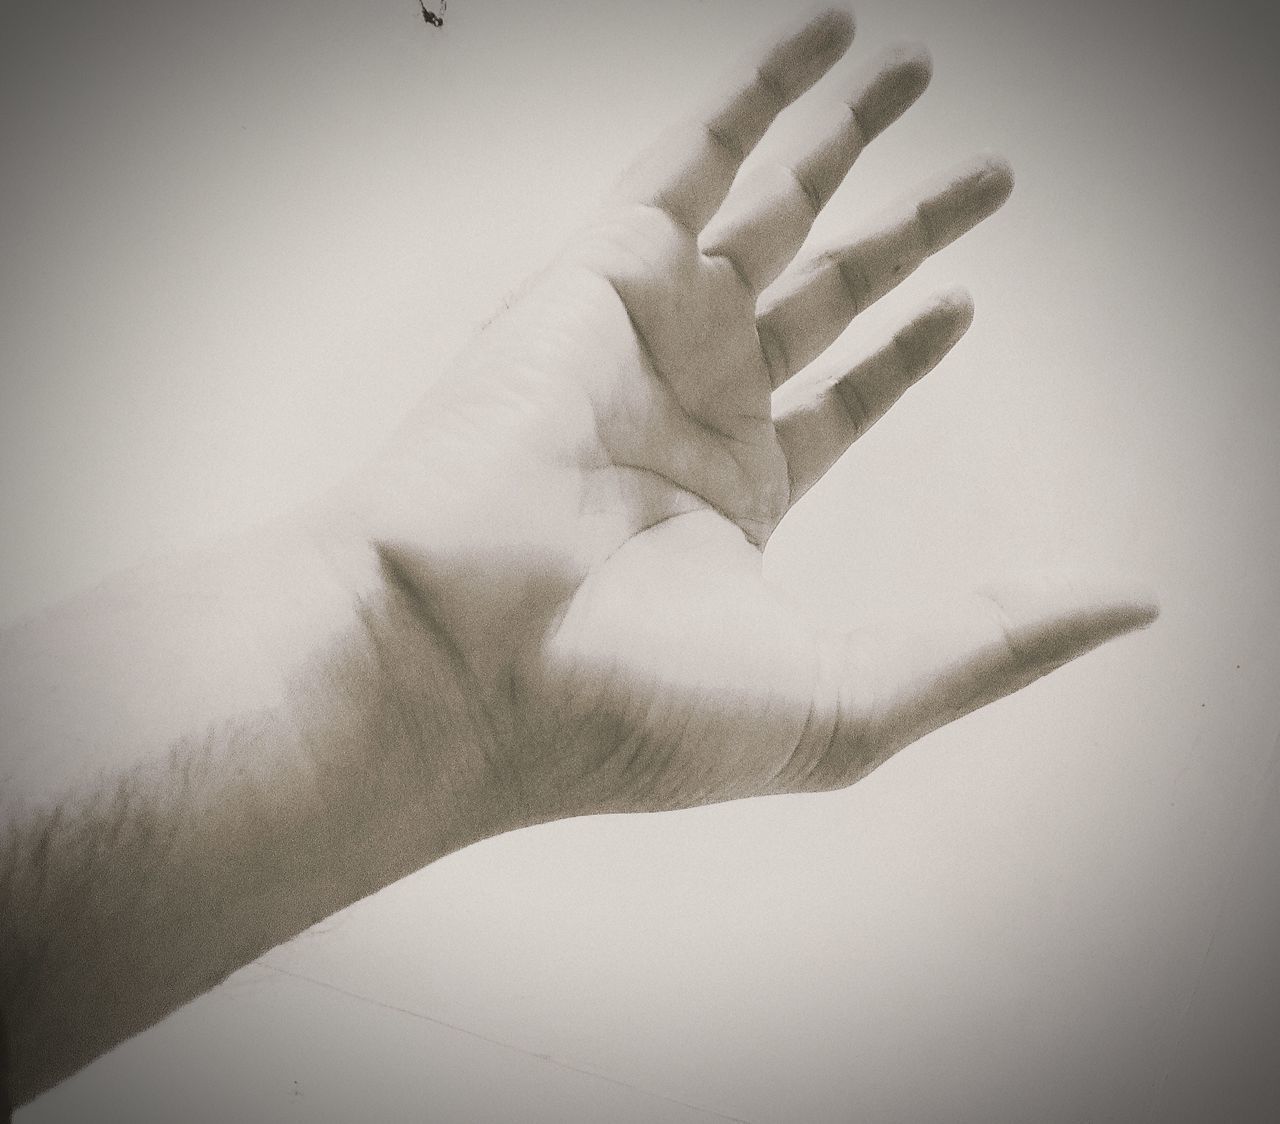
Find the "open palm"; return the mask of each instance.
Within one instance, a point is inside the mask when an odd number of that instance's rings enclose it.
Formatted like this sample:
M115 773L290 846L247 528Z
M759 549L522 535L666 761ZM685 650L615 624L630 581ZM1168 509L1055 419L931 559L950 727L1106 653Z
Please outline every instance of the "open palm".
M814 19L728 83L706 113L673 130L627 174L607 208L467 351L447 396L423 407L382 466L379 541L388 567L426 608L434 640L446 646L490 762L528 818L687 806L732 797L846 785L928 730L1019 687L1103 640L1148 621L1154 610L1141 599L1049 585L976 595L926 635L898 632L823 633L802 622L762 579L762 551L786 510L905 389L937 363L967 327L973 311L964 293L946 293L916 315L885 347L849 370L828 349L854 316L922 261L998 208L1012 187L1001 161L981 158L924 188L867 235L794 264L811 225L864 146L906 109L927 85L930 63L922 51L896 50L876 60L798 150L738 175L743 161L780 110L812 85L847 49L853 29L847 15L832 11Z

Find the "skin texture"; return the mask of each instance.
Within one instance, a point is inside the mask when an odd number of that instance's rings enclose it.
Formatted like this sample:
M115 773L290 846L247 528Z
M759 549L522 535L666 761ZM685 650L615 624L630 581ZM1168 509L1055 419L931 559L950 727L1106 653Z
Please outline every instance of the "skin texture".
M974 313L965 292L941 293L851 370L829 348L852 318L921 262L998 209L1013 185L1005 163L983 156L911 191L861 237L796 257L814 219L861 151L924 91L931 67L922 49L899 49L874 58L795 150L738 177L741 162L785 105L803 94L850 46L852 20L837 10L812 18L740 67L626 174L603 209L458 359L456 368L361 475L311 508L201 557L120 577L0 638L0 698L5 708L0 886L0 999L12 1039L14 1095L24 1101L308 925L473 840L545 820L608 811L654 811L756 795L847 786L916 738L1155 616L1143 595L1067 582L1008 585L972 595L919 629L879 626L846 634L814 629L763 578L763 554L779 520L850 444L957 342Z
M923 49L897 49L871 60L807 146L734 181L740 162L779 109L802 92L845 50L853 29L846 15L833 12L813 20L724 83L701 116L675 127L625 175L606 208L465 354L449 400L432 402L408 427L350 508L374 512L368 530L395 574L454 647L457 668L482 706L497 774L520 812L540 819L596 811L656 810L751 795L846 786L920 734L1028 681L1094 643L1150 617L1146 602L1067 586L978 595L928 636L826 635L806 627L762 577L762 550L789 506L904 390L937 362L970 324L973 308L964 292L941 293L855 371L822 366L821 356L852 318L920 262L993 212L1009 194L1012 173L998 158L981 157L920 187L862 237L792 262L815 217L862 149L925 89L931 66Z

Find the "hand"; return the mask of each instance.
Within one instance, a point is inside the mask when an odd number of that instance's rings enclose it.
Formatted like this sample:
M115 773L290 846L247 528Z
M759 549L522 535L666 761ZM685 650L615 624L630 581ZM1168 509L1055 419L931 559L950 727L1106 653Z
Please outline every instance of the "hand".
M871 357L849 368L831 346L851 318L917 264L999 207L1012 183L1003 163L984 159L921 191L869 235L789 266L859 151L921 94L930 69L922 52L896 52L873 64L802 149L737 177L742 160L784 105L804 92L849 46L851 23L835 12L816 18L723 88L703 115L673 131L625 177L609 206L464 354L444 393L425 403L368 471L319 509L175 561L121 576L0 636L0 695L7 721L0 757L0 998L14 1048L12 1092L22 1102L307 926L470 840L541 820L604 811L667 809L736 797L848 785L910 741L1155 615L1143 598L1062 587L1011 587L958 604L926 633L884 627L840 634L809 627L762 578L762 554L783 515L858 435L943 356L968 325L972 308L961 293L935 299Z
M793 264L814 220L863 148L922 93L931 70L923 51L897 50L872 63L803 149L737 177L741 164L780 109L806 91L848 48L852 21L834 10L812 20L722 87L703 114L669 132L624 178L606 209L464 354L444 396L425 405L361 484L359 504L390 581L409 598L424 641L446 655L472 758L506 813L501 826L590 812L666 809L752 795L847 786L923 733L1016 689L1108 638L1150 621L1155 611L1141 596L1109 595L1069 586L1011 587L960 603L927 634L881 629L834 635L808 627L762 579L762 552L789 507L902 392L933 367L967 329L973 310L964 292L941 294L868 359L849 369L830 347L853 317L918 265L998 208L1013 186L1002 161L982 158L914 194L868 235Z

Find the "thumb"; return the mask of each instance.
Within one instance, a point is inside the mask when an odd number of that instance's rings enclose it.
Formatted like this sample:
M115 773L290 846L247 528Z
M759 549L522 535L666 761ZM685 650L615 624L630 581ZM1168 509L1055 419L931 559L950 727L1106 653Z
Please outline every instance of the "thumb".
M805 773L813 787L836 787L853 782L905 746L933 730L1021 688L1110 639L1150 624L1159 612L1153 597L1138 585L1044 577L1007 582L978 591L931 615L926 626L870 629L851 634L844 639L840 675L843 681L836 732L822 755Z

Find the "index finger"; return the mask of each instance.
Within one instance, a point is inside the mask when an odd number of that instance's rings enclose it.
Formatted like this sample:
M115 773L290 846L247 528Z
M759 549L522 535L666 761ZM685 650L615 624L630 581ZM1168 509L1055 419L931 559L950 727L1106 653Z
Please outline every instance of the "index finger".
M744 158L756 145L779 112L806 91L844 54L853 39L853 17L846 10L830 9L808 19L804 24L754 57L749 63L723 82L702 112L668 130L625 174L614 193L618 201L657 206L692 234L698 233L722 203Z

